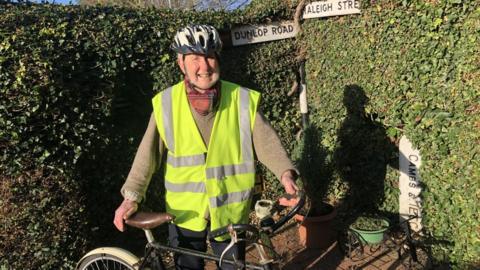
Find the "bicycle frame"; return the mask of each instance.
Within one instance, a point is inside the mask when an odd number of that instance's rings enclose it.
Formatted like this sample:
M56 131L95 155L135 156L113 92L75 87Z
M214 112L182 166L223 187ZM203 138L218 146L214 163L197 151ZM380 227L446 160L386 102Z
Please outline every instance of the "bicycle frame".
M166 251L178 254L184 254L211 261L215 261L220 265L224 263L232 265L238 269L245 269L270 270L276 267L277 259L280 258L273 247L270 237L303 207L305 201L304 192L298 192L298 198L297 205L290 210L286 215L276 222L268 215L263 217L258 224L254 225L250 224L232 224L209 232L209 238L213 239L223 235L230 234L231 238L231 242L223 252L221 256L201 251L185 248L169 246L155 241L151 229L173 221L175 217L169 213L137 212L125 221L127 225L144 230L147 242L144 258L139 258L127 250L115 247L102 247L92 250L85 255L78 261L75 269L89 270L90 269L122 269L139 270L143 269L164 270L165 267L161 252ZM235 258L223 258L224 253L236 243L241 241L252 243L259 254L260 258L259 263L252 263L245 260L235 260ZM241 239L237 238L237 234L245 232L245 239ZM286 198L290 197L283 195Z
M158 268L151 268L149 269L161 270L165 270L163 259L158 253L163 250L166 251L198 257L203 259L218 262L220 262L220 256L213 254L208 253L184 248L168 246L157 242L147 244L147 251L145 256L142 260L139 270L144 269L148 264L156 266ZM259 269L257 270L271 269L271 265L272 261L267 262L264 264L255 264L240 260L234 261L230 259L222 259L222 263L230 264L235 266L240 269Z
M260 263L252 263L241 260L224 259L217 255L190 249L166 245L156 242L150 229L144 229L147 241L145 257L140 260L139 270L145 269L145 267L150 266L150 269L161 270L165 269L164 263L160 254L161 251L167 251L180 254L184 254L201 258L207 260L214 261L218 263L225 263L233 265L239 269L247 269L268 270L273 268L276 254L272 243L270 237L277 230L281 227L299 211L303 207L305 199L303 193L300 193L300 199L297 205L278 221L271 223L267 226L259 228L249 224L232 224L226 227L210 232L210 238L214 238L221 235L235 231L249 231L255 233L255 241L253 243L260 257ZM243 239L241 241L247 241Z

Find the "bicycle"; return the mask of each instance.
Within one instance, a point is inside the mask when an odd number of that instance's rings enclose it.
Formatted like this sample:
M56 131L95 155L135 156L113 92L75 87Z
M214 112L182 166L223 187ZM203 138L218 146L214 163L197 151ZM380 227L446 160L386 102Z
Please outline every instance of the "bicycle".
M429 253L421 243L421 233L412 233L409 221L419 217L415 215L410 215L405 219L387 227L385 234L389 237L385 237L380 243L372 245L367 244L365 240L356 232L350 228L340 234L339 241L340 247L346 256L353 262L358 262L363 261L367 258L383 248L385 250L383 254L378 254L375 256L381 256L391 251L395 251L397 255L397 259L396 264L400 264L407 269L428 269L430 266L430 262Z
M115 247L103 247L92 250L82 257L77 264L76 269L81 270L98 270L117 269L140 270L144 269L155 270L166 270L164 260L161 254L162 251L191 255L211 261L218 262L220 266L224 263L233 265L237 269L252 269L265 270L276 269L281 258L276 252L272 244L271 239L275 232L280 228L298 212L302 208L305 203L305 196L302 192L298 192L298 203L286 214L277 221L273 220L272 215L267 215L260 220L257 225L249 224L231 224L225 227L214 230L209 233L209 240L226 234L230 234L231 238L230 244L221 256L205 252L198 251L185 248L173 247L167 244L161 244L155 240L151 230L174 220L173 216L167 213L154 213L138 212L125 221L127 225L144 230L147 241L144 257L139 258L130 252L124 249ZM257 250L260 260L258 263L249 262L241 260L234 260L223 257L227 249L235 243L241 241L247 242L247 249L250 243ZM245 238L237 238L241 233L245 233ZM292 195L282 195L288 199L292 198ZM274 211L277 207L268 207Z

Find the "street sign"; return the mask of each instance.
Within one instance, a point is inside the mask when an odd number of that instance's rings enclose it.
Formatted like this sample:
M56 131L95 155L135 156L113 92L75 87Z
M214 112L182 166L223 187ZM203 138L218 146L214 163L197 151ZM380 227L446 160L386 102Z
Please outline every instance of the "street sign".
M422 228L422 204L421 191L422 193L421 180L419 171L421 164L421 157L419 151L413 148L412 143L404 136L402 136L399 145L399 168L400 172L399 183L400 194L399 201L399 212L401 221L408 219L411 215L419 216L409 222L412 230L419 232Z
M289 38L295 37L298 31L292 21L288 21L286 22L282 22L274 23L267 25L253 25L243 26L232 29L231 33L231 37L233 46L237 46L242 45L256 43Z
M304 19L313 18L335 16L341 15L356 14L361 14L360 7L360 0L326 0L328 1L314 2L309 4L305 6L303 16Z

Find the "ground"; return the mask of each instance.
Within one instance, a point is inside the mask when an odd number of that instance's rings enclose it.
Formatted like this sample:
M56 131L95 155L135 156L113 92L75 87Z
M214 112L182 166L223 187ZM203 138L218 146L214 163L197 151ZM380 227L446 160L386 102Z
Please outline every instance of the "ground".
M401 262L398 258L397 252L385 246L377 246L374 250L366 249L362 256L357 256L351 259L344 256L336 242L326 249L308 249L302 246L299 241L298 228L296 223L290 223L277 235L273 237L273 243L277 251L282 257L282 269L287 270L309 269L314 270L351 270L355 269L374 270L383 270L424 269L427 267L413 267ZM251 248L247 248L247 260L256 261L260 260L255 249ZM207 270L217 269L213 263L207 263ZM426 260L422 256L421 260Z

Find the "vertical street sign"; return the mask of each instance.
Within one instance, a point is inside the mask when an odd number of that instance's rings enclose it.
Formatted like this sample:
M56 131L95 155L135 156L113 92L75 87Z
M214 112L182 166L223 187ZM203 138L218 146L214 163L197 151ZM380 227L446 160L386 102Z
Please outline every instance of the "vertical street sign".
M422 228L421 219L422 215L421 182L419 171L421 164L421 159L420 152L416 149L414 149L411 142L403 135L400 140L399 149L399 168L400 172L399 185L400 192L399 203L399 212L401 221L408 219L409 216L415 215L419 217L410 221L410 225L413 231L420 231Z

